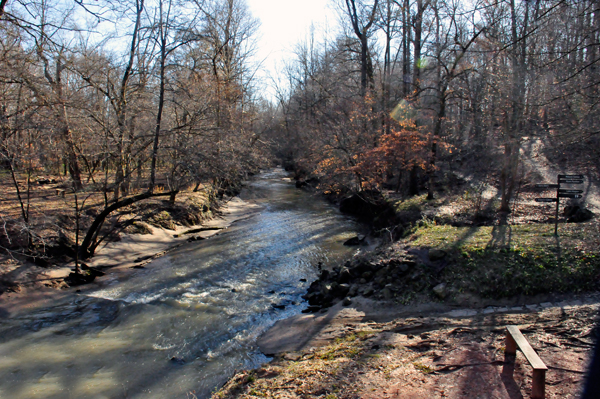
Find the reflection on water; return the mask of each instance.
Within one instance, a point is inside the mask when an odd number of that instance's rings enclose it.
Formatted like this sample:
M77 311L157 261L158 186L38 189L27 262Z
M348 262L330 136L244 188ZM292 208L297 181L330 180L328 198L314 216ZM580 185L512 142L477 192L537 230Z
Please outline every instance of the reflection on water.
M327 204L295 188L282 170L277 169L253 179L241 195L242 199L253 201L263 206L261 211L209 240L190 243L155 261L122 281L113 280L101 287L88 287L61 304L0 322L0 398L204 398L237 369L252 368L269 360L256 349L256 338L278 320L299 313L306 305L300 298L310 281L316 278L316 262L331 263L349 257L353 251L341 243L356 232L357 226Z

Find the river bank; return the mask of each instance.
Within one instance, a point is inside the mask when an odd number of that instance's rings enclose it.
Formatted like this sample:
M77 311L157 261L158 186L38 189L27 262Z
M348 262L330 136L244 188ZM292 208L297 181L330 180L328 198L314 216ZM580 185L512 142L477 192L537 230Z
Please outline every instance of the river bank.
M188 242L192 241L208 239L218 234L236 222L250 217L262 207L250 201L245 201L237 197L226 197L220 201L214 216L198 225L188 226L174 225L174 230L148 225L144 227L149 230L146 234L134 234L122 233L119 240L107 243L98 250L94 257L83 262L86 266L102 272L104 276L97 277L93 284L101 286L105 281L124 277L136 270L145 268L147 264ZM3 272L4 282L11 288L0 294L0 317L47 305L71 295L80 288L68 286L63 280L74 270L74 262L54 267L41 267L31 262L21 262L12 270L8 269L17 262L5 259Z
M318 264L326 269L350 259L358 250L342 244L362 231L355 219L346 217L329 204L295 188L284 170L274 169L260 174L250 180L240 194L240 200L260 206L249 217L240 220L208 239L185 242L140 268L135 261L147 262L138 255L123 259L132 263L119 274L118 268L98 278L97 282L54 292L65 295L35 308L23 308L17 312L7 307L0 324L0 396L18 399L79 397L186 398L207 398L216 387L222 385L236 370L256 368L270 360L256 347L257 337L278 321L299 314L306 306L301 297L318 274Z
M553 367L565 369L570 363L579 366L553 374L547 397L578 397L590 351L597 338L594 331L599 299L596 293L600 287L600 224L594 219L581 223L566 223L568 216L561 220L558 237L553 234L553 224L548 223L550 211L534 202L535 191L530 188L522 196L509 220L502 220L489 209L479 213L472 211L473 202L456 193L428 201L422 196L405 199L388 198L394 209L402 238L373 252L326 270L311 284L305 296L315 314L297 316L279 322L258 339L261 351L275 357L273 363L254 370L238 372L213 398L280 397L352 398L413 397L478 397L481 386L469 383L469 373L456 372L449 387L434 377L471 367L470 363L485 362L491 366L501 366L503 362L485 347L495 347L496 354L501 353L505 325L513 323L525 325L525 331L534 332L535 348L542 348L543 359L548 359ZM505 372L497 367L478 369L476 374L487 375L484 397L513 397L526 394L530 376L523 364L518 364L520 375L514 379L498 378ZM451 366L439 360L446 354L482 344L484 351L476 348ZM583 328L562 329L562 316ZM551 331L558 327L565 341L558 343ZM548 349L561 348L566 357L561 358ZM582 337L590 338L583 344L568 344ZM386 344L390 330L395 332L391 344ZM432 336L445 345L431 345ZM417 328L402 328L417 321ZM393 236L393 228L383 231ZM422 318L431 318L423 326Z

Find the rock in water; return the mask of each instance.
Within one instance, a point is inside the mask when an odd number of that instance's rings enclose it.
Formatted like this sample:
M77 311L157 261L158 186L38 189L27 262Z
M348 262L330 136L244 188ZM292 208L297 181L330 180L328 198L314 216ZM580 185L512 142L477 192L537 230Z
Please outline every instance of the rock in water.
M356 236L349 239L342 244L345 246L356 246L360 245L360 240L358 236Z
M341 297L345 297L348 293L350 289L350 285L345 283L341 284L339 284L335 292L336 296Z
M84 263L81 263L81 269L85 271L87 274L92 275L96 277L103 276L105 275L105 273L98 269L94 267L91 267Z
M67 276L64 280L69 286L77 286L87 284L93 282L96 277L96 275L90 274L77 274L73 272Z
M343 267L339 274L339 278L338 279L339 283L345 283L349 282L352 278L352 275L350 271L347 267Z
M182 365L186 362L185 361L183 358L177 357L176 358L175 356L170 359L171 363L175 364Z
M348 295L349 297L353 297L357 295L358 293L358 286L356 285L352 285L349 290Z

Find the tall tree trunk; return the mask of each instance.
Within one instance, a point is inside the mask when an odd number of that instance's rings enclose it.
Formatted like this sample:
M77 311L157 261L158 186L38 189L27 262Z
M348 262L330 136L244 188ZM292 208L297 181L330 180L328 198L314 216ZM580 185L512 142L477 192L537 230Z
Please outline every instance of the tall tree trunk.
M388 111L390 104L390 100L391 92L390 88L391 82L391 72L392 68L391 55L391 31L392 27L391 22L392 17L391 0L386 0L385 41L384 68L382 95L382 110ZM384 127L384 132L382 133L388 134L391 132L391 128L387 114L387 112L383 112L382 123Z
M412 34L412 30L410 26L410 0L405 0L402 12L403 35L402 38L403 60L402 66L403 76L403 80L402 91L403 97L407 97L410 92L410 85L411 81L410 72L410 59L411 53L410 46Z
M412 82L414 102L419 107L420 93L420 74L423 63L421 59L422 39L422 33L423 15L429 3L422 0L417 0L417 12L415 16L413 27L414 31L414 39L413 43L414 51L414 56ZM411 195L417 195L419 190L419 167L415 165L411 169L409 186ZM420 123L417 119L416 124L419 125ZM410 12L408 12L408 17L410 17Z
M159 29L160 43L160 77L159 98L154 138L152 152L149 189L147 190L152 193L156 184L156 173L158 153L162 116L164 105L165 79L165 75L167 51L167 28L164 23L163 18L163 1L161 0L160 3Z
M522 120L524 115L525 104L525 86L528 25L529 19L529 3L525 1L525 12L521 35L518 31L518 24L516 11L515 0L511 0L510 4L511 16L511 38L510 57L512 66L511 95L510 93L511 109L510 114L506 116L506 121L504 125L506 143L505 144L504 162L501 174L501 203L499 212L510 213L510 204L516 183L521 139Z
M418 93L420 89L420 81L421 69L423 66L423 60L421 60L422 42L423 16L426 9L430 2L424 2L424 0L417 0L417 12L415 16L414 25L414 55L413 78L413 82L414 90Z
M81 175L75 144L73 140L73 135L70 126L70 122L67 109L66 101L64 95L62 81L62 72L65 67L59 59L56 60L56 74L54 79L48 79L52 87L58 101L58 106L60 107L57 111L57 115L61 125L60 130L65 146L67 165L72 181L73 188L76 192L82 188ZM46 69L47 79L49 75L48 71Z
M67 167L72 180L73 189L77 191L81 190L82 186L80 169L76 152L75 151L75 146L72 139L72 133L69 127L68 119L63 120L63 126L61 130L63 138L66 144L66 151Z
M439 100L439 107L432 136L431 149L429 163L427 168L428 182L428 194L427 199L430 200L434 199L435 173L438 148L438 142L441 136L442 126L446 116L446 111L447 99L446 93L447 87L445 84L441 89Z
M367 92L367 87L373 83L373 67L371 58L369 53L368 42L369 29L370 29L374 22L379 0L375 0L367 21L362 27L360 23L360 17L357 10L356 4L356 0L345 0L348 12L354 32L360 43L361 49L361 79L360 94L363 98Z

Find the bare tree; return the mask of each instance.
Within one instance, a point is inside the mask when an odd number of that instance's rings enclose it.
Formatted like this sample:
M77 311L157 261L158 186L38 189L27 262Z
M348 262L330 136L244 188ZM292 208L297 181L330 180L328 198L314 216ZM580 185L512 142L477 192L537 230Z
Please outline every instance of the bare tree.
M354 32L360 43L360 63L361 67L360 90L361 96L365 96L367 92L367 87L373 85L373 65L371 57L369 53L369 44L368 39L372 33L370 30L374 24L378 8L379 0L375 0L372 5L369 6L361 2L359 3L355 0L345 0L346 9L347 15L350 19L351 25Z

